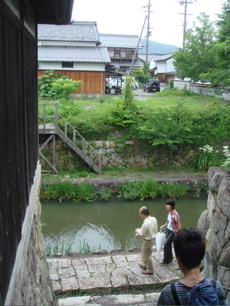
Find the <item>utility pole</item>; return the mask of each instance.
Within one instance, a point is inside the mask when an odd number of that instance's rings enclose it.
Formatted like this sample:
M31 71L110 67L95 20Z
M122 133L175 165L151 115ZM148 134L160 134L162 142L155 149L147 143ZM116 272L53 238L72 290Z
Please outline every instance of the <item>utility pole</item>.
M187 0L185 0L183 1L178 2L182 5L184 5L184 14L183 12L184 17L183 32L183 50L185 46L185 37L187 29L187 15L192 15L187 13L187 8L188 4L192 4L194 2L190 2Z
M150 9L151 3L150 5L150 0L149 0L148 7L148 15L147 20L148 18L147 27L147 34L146 49L146 63L148 66L148 57L149 41L149 37L150 21Z
M130 75L133 67L134 62L136 58L136 55L138 50L139 44L141 39L145 24L147 17L146 15L145 18L141 32L140 36L139 37L138 43L136 47L134 55L132 61L129 72L129 76Z

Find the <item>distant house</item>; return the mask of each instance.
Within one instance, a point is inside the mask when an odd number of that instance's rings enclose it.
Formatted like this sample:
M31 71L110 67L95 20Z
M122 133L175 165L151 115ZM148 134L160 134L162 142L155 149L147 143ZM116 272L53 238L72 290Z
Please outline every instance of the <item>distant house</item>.
M156 54L152 53L154 54L150 54L148 58L149 62L149 71L151 75L152 76L156 77L161 81L159 82L168 83L169 79L174 79L175 77L175 69L173 63L173 59L172 57L173 53L163 54ZM146 55L139 55L139 59L145 60Z
M107 47L111 61L109 69L111 71L122 74L128 74L133 60L138 43L138 35L133 35L111 34L103 34L101 33L99 34L102 45ZM141 62L138 58L138 51L136 54L133 64L133 69L137 68L142 66Z
M161 82L166 83L171 79L174 79L175 77L175 69L173 63L173 59L172 57L173 53L168 53L170 54L159 55L153 54L152 56L152 60L150 63L150 70L153 69L155 70L155 74Z
M78 93L95 94L100 94L105 91L105 76L106 64L110 63L110 58L106 47L101 46L100 38L98 32L96 22L80 21L65 25L56 25L38 24L38 76L42 75L47 70L53 70L57 73L60 73L69 77L74 80L82 80L83 86L78 91Z

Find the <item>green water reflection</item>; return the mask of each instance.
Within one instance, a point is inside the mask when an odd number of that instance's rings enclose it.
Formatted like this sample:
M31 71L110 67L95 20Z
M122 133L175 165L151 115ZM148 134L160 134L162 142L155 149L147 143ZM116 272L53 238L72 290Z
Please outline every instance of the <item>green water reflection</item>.
M136 227L141 227L142 221L138 214L139 207L145 205L150 209L151 215L157 218L159 226L165 223L167 215L165 207L165 199L156 199L158 200L140 201L119 201L84 203L75 203L42 202L42 212L41 221L44 225L42 229L46 246L58 244L58 246L64 244L66 248L72 243L71 251L79 251L80 245L85 240L89 245L91 249L98 249L98 246L109 251L118 248L130 249L137 246L141 246L141 241L140 237L135 235L134 231ZM176 200L176 208L181 217L181 222L183 227L196 227L198 219L201 213L206 209L207 203L207 199L192 199L185 198Z

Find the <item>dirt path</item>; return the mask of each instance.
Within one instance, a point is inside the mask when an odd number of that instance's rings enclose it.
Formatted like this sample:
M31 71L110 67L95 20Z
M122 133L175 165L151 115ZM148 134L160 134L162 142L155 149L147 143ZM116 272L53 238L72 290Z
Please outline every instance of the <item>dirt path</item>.
M148 178L152 178L159 182L163 182L168 183L166 182L182 183L191 186L199 186L203 182L207 182L207 173L203 174L198 173L182 172L169 172L163 171L153 172L151 171L130 173L128 174L121 171L119 174L109 175L102 174L92 178L88 177L71 178L77 184L83 182L90 182L99 189L104 187L108 187L112 189L118 187L122 183L132 181L144 180ZM41 179L45 183L61 179L54 176L54 179Z

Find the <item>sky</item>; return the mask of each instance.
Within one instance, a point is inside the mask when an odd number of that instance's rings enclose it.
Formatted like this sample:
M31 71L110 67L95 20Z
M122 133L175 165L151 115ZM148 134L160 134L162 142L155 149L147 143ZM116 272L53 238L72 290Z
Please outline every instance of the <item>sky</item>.
M147 22L145 23L145 27L143 28L144 21L147 14L147 7L149 0L74 0L74 4L72 16L72 20L77 21L96 21L99 33L112 34L123 34L136 35L140 36L142 31L142 38L146 38L147 28ZM181 47L183 39L184 9L184 5L181 5L179 0L150 0L151 10L149 21L152 34L149 39L156 42L174 45ZM192 27L193 22L202 11L209 15L212 22L218 19L217 14L221 12L222 4L226 1L222 0L188 0L187 11L187 29Z

